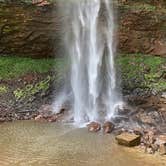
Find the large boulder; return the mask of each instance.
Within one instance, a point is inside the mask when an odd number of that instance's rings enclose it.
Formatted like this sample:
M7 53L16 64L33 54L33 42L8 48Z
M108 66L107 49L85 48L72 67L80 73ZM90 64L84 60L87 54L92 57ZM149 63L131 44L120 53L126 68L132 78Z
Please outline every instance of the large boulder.
M97 122L92 122L87 125L88 129L88 131L93 132L97 132L101 130L101 124Z
M105 134L110 133L112 132L114 128L114 124L112 122L108 121L104 123L103 126L103 131Z
M130 147L132 146L136 146L140 144L141 138L141 137L142 136L138 135L132 133L125 132L121 133L121 134L116 136L116 141L117 139L118 144Z

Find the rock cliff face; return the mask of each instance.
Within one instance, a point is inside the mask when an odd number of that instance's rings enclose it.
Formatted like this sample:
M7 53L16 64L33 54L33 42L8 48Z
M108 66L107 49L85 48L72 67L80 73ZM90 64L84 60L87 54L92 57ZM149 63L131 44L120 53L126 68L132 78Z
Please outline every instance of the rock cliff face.
M166 4L164 1L159 3L154 3L158 1L156 1L149 3L144 3L140 1L134 2L127 2L123 4L121 3L119 6L119 20L120 24L119 29L119 48L121 52L132 53L139 53L150 54L155 55L166 56Z
M38 7L34 5L22 5L11 3L6 4L4 3L0 3L0 55L10 55L31 56L36 58L54 56L52 55L57 55L61 56L60 46L62 42L60 38L61 30L61 21L63 18L59 15L58 8L56 4L52 4L41 7ZM138 53L166 56L166 2L161 0L157 1L153 0L119 0L117 4L118 12L118 26L119 24L118 32L119 44L118 48L119 52L128 53Z
M53 5L42 7L37 7L29 5L4 4L0 4L0 54L4 54L26 56L31 56L36 58L52 56L55 49L61 47L59 46L60 42L59 33L56 32L59 27L58 23L61 21L57 21L58 17L56 6L51 6Z

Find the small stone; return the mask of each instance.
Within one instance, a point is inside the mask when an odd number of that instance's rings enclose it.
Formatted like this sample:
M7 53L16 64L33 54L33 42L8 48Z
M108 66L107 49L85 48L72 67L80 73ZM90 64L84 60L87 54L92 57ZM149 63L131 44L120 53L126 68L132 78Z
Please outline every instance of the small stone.
M58 117L57 115L54 115L48 119L48 122L56 122Z
M103 126L103 130L105 134L110 133L112 132L115 126L112 122L106 121L108 122L105 122Z
M91 122L91 123L87 125L88 129L88 131L93 132L97 132L101 130L101 125L99 123L95 122Z
M166 135L159 135L156 139L156 144L159 145L166 144Z
M152 144L151 147L153 151L154 154L156 151L158 151L159 147L158 145L154 144Z
M114 130L113 133L115 136L120 135L122 132L123 134L123 131L119 129L118 130Z
M116 135L116 139L118 143L118 144L130 147L132 146L136 146L140 144L141 138L141 136L139 135L134 134L125 132L121 134L117 136Z
M134 134L142 136L143 135L143 131L139 128L135 128L133 132Z
M5 118L0 118L0 123L5 122Z
M116 111L117 111L117 114L121 115L125 115L130 113L131 111L131 109L130 109L126 106L123 105L123 106L118 107Z
M53 110L52 105L43 105L39 108L38 112L41 113L39 114L45 117L48 117L52 115L53 114Z
M160 144L159 151L160 155L166 155L166 143L161 145Z
M151 149L153 148L147 148L146 151L146 153L150 154L154 154L153 150Z
M157 145L158 146L159 152L161 155L166 155L166 136L164 133L163 135L159 135L156 139L155 145Z
M37 121L41 119L42 117L42 115L37 115L39 116L35 117L36 122Z
M163 92L161 96L162 98L166 99L166 92Z
M42 122L46 122L47 120L41 115L37 115L39 116L35 117L35 121Z
M62 114L66 111L68 110L65 108L61 108L59 113L57 114Z

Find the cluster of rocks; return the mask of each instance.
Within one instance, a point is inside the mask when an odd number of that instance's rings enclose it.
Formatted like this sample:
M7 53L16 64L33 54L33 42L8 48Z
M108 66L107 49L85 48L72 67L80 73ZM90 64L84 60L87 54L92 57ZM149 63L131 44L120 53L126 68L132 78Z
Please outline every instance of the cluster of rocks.
M144 131L144 135L142 135L140 145L140 147L144 149L146 153L153 154L156 152L158 152L162 155L166 155L166 133L164 134L160 134L154 131Z
M58 113L54 113L52 105L42 105L38 111L38 114L35 118L36 121L41 122L55 122L61 119L63 116L66 110L65 108L61 108L59 112Z
M15 111L14 109L6 107L1 105L0 108L0 123L4 122L8 122L18 120L29 120L34 119L34 117L38 114L34 111Z
M96 122L91 122L91 123L87 125L88 129L88 131L93 132L97 132L101 130L102 129L105 134L113 132L116 135L115 138L118 144L120 145L129 146L127 147L139 146L142 150L143 148L145 153L153 154L157 152L158 152L162 155L166 155L166 133L164 134L159 133L158 131L153 128L148 130L138 129L129 130L121 129L116 129L114 124L112 122L106 121L102 126L100 123Z
M50 5L50 3L46 0L32 0L32 2L33 4L38 6L41 7L46 5Z
M39 111L16 111L12 109L5 107L0 106L0 123L13 121L20 120L34 120L40 122L55 122L59 120L62 120L66 112L66 108L61 108L59 112L58 113L54 113L53 110L52 105L46 104L44 105L43 105L37 110Z
M104 133L106 134L107 133L111 133L112 132L114 128L114 124L111 122L108 121L104 123L103 126L99 123L97 122L91 122L91 123L87 125L88 129L88 131L93 132L97 132L101 130L102 127Z
M162 134L157 132L157 131L149 129L148 131L146 130L141 131L141 130L126 131L116 136L117 143L121 145L130 146L138 146L142 149L143 149L145 153L152 154L156 153L157 152L162 155L166 155L166 133L162 133Z

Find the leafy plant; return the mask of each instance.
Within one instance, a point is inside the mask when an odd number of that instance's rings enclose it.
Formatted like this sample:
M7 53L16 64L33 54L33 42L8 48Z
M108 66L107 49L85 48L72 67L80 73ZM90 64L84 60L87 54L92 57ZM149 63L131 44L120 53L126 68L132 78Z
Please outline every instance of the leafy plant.
M20 88L15 90L13 93L17 101L18 100L22 100L28 97L30 97L41 91L46 91L49 87L51 79L51 78L49 75L46 79L34 85L29 84L25 87L21 89Z
M2 94L7 93L8 89L5 85L0 85L0 94Z

